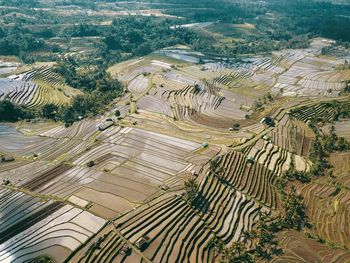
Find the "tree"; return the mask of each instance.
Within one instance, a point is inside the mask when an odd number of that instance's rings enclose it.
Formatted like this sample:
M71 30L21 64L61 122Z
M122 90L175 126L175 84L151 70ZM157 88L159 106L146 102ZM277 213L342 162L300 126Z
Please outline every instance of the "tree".
M117 118L119 118L121 116L121 112L118 110L117 109L114 113Z
M263 104L259 98L258 100L253 103L253 111L257 112L258 111L262 111L264 108Z
M350 150L350 146L349 142L346 141L345 138L337 136L335 127L333 124L329 129L329 135L324 135L322 138L324 146L324 150L328 152L329 153L331 153L335 151L345 151Z
M7 100L3 100L5 101L0 101L0 121L5 121L14 122L19 120L20 119L30 119L35 117L35 116L34 112L27 109L25 107L16 105L11 102Z
M216 254L221 254L225 248L225 245L223 241L215 235L216 236L214 236L210 239L208 243L208 247L211 249L213 249Z
M64 108L63 111L63 115L62 117L66 127L68 127L74 123L77 119L77 117L76 113L72 107L67 107L69 108Z
M234 129L232 130L238 131L240 128L240 124L239 123L235 123L236 124L233 124L232 128Z
M28 262L31 263L55 263L55 260L53 259L49 256L45 256L47 255L44 256L40 256L35 258Z
M296 188L293 186L288 193L287 193L282 197L283 205L285 213L283 218L282 225L287 228L291 229L295 229L299 231L307 224L306 218L307 219L305 208L302 197L299 195L295 194Z
M42 113L43 117L49 119L56 120L58 112L59 109L57 105L53 104L47 104L42 107Z
M290 168L290 169L285 172L283 176L284 176L290 181L297 180L303 183L311 182L310 173L303 171L298 171L293 167Z
M186 190L185 197L187 201L188 201L190 205L194 205L195 203L196 197L198 196L197 189L198 191L198 186L196 181L195 178L190 178L186 181L185 182L185 192Z
M0 102L0 120L3 121L16 121L18 118L18 116L16 108L14 104L9 101L5 100Z

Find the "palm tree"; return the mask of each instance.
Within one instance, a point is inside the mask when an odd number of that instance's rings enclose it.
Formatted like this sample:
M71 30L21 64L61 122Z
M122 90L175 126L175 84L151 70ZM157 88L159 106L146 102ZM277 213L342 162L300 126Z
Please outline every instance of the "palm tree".
M186 196L186 200L192 205L193 205L196 198L198 194L197 192L198 190L198 186L196 181L195 178L190 178L183 184L185 184Z

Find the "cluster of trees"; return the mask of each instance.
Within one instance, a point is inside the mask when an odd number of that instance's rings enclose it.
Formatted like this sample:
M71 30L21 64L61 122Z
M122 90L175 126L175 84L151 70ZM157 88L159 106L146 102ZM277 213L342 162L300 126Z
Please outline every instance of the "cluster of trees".
M306 209L303 203L303 199L301 195L296 194L296 190L295 186L288 187L288 184L283 188L278 188L281 189L280 193L282 201L284 212L279 221L277 226L279 230L286 229L294 229L299 231L310 224L307 221Z
M271 259L275 255L279 255L283 253L282 249L278 247L278 243L275 239L274 230L275 232L275 223L270 220L272 220L270 216L264 213L260 213L259 220L256 225L255 228L250 231L243 232L243 237L241 241L234 242L227 248L222 241L217 237L212 238L209 243L209 247L220 255L220 262L226 263L243 262L264 262Z
M288 173L292 173L292 171L288 171L279 178L277 184L277 188L280 194L283 208L283 213L274 217L266 213L260 212L259 219L256 226L252 229L243 233L243 238L242 242L234 242L230 247L226 247L219 241L214 238L210 245L216 251L221 255L222 262L232 263L235 262L257 262L271 260L273 256L282 254L283 250L280 248L276 239L276 233L288 229L293 229L299 231L305 227L309 227L309 223L307 221L306 210L304 205L302 196L296 194L296 188L292 185L289 184L290 180Z
M274 98L272 94L269 92L262 97L263 98L258 98L258 100L254 101L253 105L252 106L252 110L255 112L263 111L265 109L265 105L267 105L271 104L272 101L273 103Z
M19 27L15 27L11 29L7 29L0 27L0 55L13 55L18 56L22 53L35 51L41 49L45 44L43 40L34 36L30 30L24 30Z
M329 153L336 152L342 152L350 150L350 143L346 141L346 139L342 137L340 137L336 134L336 130L333 124L329 129L329 134L325 135L322 136L322 138L324 150L325 151Z
M183 8L169 8L167 11L169 14L181 17L185 17L188 22L200 22L215 21L219 20L227 23L242 23L246 19L251 19L266 12L266 8L264 6L261 2L251 1L233 1L211 0L203 0L181 1L176 1L168 0L165 2L176 4L180 4L184 5Z
M40 117L57 121L63 121L67 127L71 125L76 121L80 120L88 116L93 116L101 113L107 109L107 105L114 99L116 95L112 96L108 96L109 93L104 94L100 92L96 91L91 93L87 93L84 95L78 95L74 97L70 105L59 106L52 104L48 104L44 105L39 113Z
M324 116L318 116L311 119L308 123L309 127L312 129L316 136L313 142L310 153L310 158L313 163L313 165L310 172L299 172L293 171L288 173L287 176L291 179L296 179L302 182L306 182L310 181L313 176L320 176L324 175L325 171L331 167L327 159L330 153L337 152L350 151L350 144L345 138L337 136L335 126L331 125L328 132L325 132L322 128L328 121ZM347 103L341 103L337 101L331 101L333 102L328 102L323 105L324 106L335 110L333 121L338 121L340 117L345 118L350 118L350 105ZM291 111L292 117L293 114L302 112L306 108L300 107L302 108L295 109Z
M303 171L298 171L294 169L294 165L293 168L291 168L287 171L284 173L284 177L289 181L292 181L297 180L303 183L307 183L311 181L311 177L309 172Z
M40 3L39 4L39 0L0 0L0 5L8 6L21 7L28 7L32 8L34 7L38 7Z
M131 57L136 56L143 56L161 48L178 44L192 44L199 36L192 30L184 28L177 28L171 29L170 27L176 22L169 19L156 19L152 17L127 17L122 19L115 19L112 23L111 27L103 33L103 37L102 40L104 45L101 45L101 49L105 59L112 60L116 53L125 53L130 54Z
M49 256L45 255L41 256L39 256L31 260L30 259L30 263L55 263L55 260Z
M102 31L102 27L98 27L98 26L92 24L88 24L84 23L84 24L75 25L71 28L66 29L65 33L70 36L73 37L86 37L97 36L101 35Z
M350 6L345 4L339 4L323 1L317 1L299 0L295 1L283 0L274 0L269 2L268 8L279 16L279 24L283 25L287 32L291 32L298 35L305 34L319 35L341 41L350 41L350 36L347 31L350 26L350 18L348 15L350 11Z
M86 117L87 116L93 116L101 113L106 110L108 105L114 98L118 96L117 93L112 92L102 93L97 91L97 92L88 93L85 95L79 95L74 98L72 104L64 107L62 113L61 118L64 122L67 127L72 124L76 121Z
M115 93L117 96L122 90L122 84L117 80L112 78L108 72L106 72L106 64L102 63L86 64L90 62L84 61L80 61L71 57L70 58L61 60L56 66L54 70L59 74L64 77L65 81L68 85L73 87L87 92L91 92L96 91L110 95L113 95L110 93Z
M275 236L277 232L287 229L295 229L299 231L306 225L306 219L305 208L302 202L302 198L292 192L287 192L283 199L284 209L284 214L276 217L272 217L266 213L260 212L258 222L252 230L243 232L242 240L233 243L227 247L221 239L215 236L210 240L208 247L220 256L220 262L226 263L243 262L265 262L271 260L275 256L281 255L283 251L279 246Z
M320 3L305 0L291 1L284 0L280 1L274 0L266 3L262 1L223 1L219 0L189 1L175 1L169 0L164 3L175 4L172 8L168 8L167 13L184 17L184 20L149 17L127 17L115 19L111 26L97 25L90 19L81 17L78 24L75 20L72 26L57 27L59 23L70 23L69 17L64 18L57 16L48 19L38 10L24 10L25 16L14 17L12 22L21 24L21 28L27 31L19 33L9 27L2 31L7 34L0 38L0 54L7 55L18 55L22 53L27 54L40 49L58 50L58 46L50 46L46 40L52 37L77 37L96 36L96 51L93 56L99 57L109 62L116 62L135 56L141 56L163 47L178 44L188 44L197 50L224 56L235 57L240 54L251 54L287 48L302 48L308 46L310 38L317 35L333 38L340 41L349 41L349 35L346 30L350 25L350 18L346 15L349 10L349 6ZM217 39L191 29L185 28L169 29L177 23L209 21L218 21L218 16L223 23L241 23L248 22L256 25L256 33L243 35L240 41L233 40L230 44L218 43ZM54 2L59 5L77 5L82 7L96 9L98 4L94 1L68 0ZM43 4L36 0L12 0L3 1L5 5L34 7ZM39 32L35 32L38 28L26 26L30 24L46 24L45 28ZM7 12L4 8L1 12Z
M243 242L235 242L229 247L224 247L220 253L223 262L231 263L232 262L260 262L270 260L273 256L282 254L283 250L280 248L276 239L276 233L288 229L294 229L298 231L302 230L305 226L309 226L307 219L305 207L301 196L296 194L296 190L293 186L289 187L286 183L280 185L280 192L283 209L283 213L275 217L272 216L265 213L260 212L257 224L252 230L246 231L243 235Z
M59 109L53 109L53 105L50 105L49 112L56 112L56 115L48 114L44 114L56 120L63 120L67 126L71 125L73 122L90 115L96 115L106 109L107 105L116 98L123 94L123 84L116 79L113 79L106 70L106 64L102 63L98 64L87 65L85 61L80 61L70 57L59 62L55 67L55 71L64 77L66 83L70 86L84 91L84 95L79 95L73 98L71 105L64 106Z
M191 21L216 21L218 18L213 18L211 14L216 14L220 13L219 17L221 22L230 23L239 23L248 22L256 25L256 33L243 35L240 37L242 41L234 41L229 44L218 43L216 39L211 37L200 38L194 45L194 48L200 51L224 55L234 57L239 54L252 54L288 48L304 48L308 46L312 37L319 36L331 38L342 42L349 43L350 37L346 29L350 27L350 17L347 15L350 11L349 5L344 5L304 0L293 1L285 0L273 0L265 3L251 1L237 2L227 1L218 3L214 0L212 5L203 0L202 9L194 9L186 14L179 11L171 11L171 14L179 15L187 18Z
M91 9L96 9L97 7L96 2L92 0L61 0L57 1L58 6L59 5L68 6L74 5L83 7Z
M206 53L213 54L217 56L236 58L240 55L245 54L269 53L275 50L280 50L288 48L304 48L308 47L310 42L310 38L306 35L300 36L294 36L289 40L280 39L274 40L269 36L268 31L261 34L255 34L248 36L242 36L243 40L234 40L228 44L219 43L218 45L216 38L202 38L195 42L193 46L196 50Z
M105 67L103 66L82 67L81 63L76 61L73 59L66 59L57 64L55 71L63 76L67 84L84 92L82 95L78 95L74 97L69 105L58 106L54 104L47 104L37 111L30 110L23 106L16 105L7 100L1 101L0 104L0 121L17 121L21 119L26 119L39 118L50 119L56 121L63 121L67 127L68 126L79 120L88 116L93 116L103 112L114 99L123 94L124 89L122 83L117 80L112 78L106 71Z
M294 229L299 231L308 226L306 212L302 196L296 194L296 188L292 185L289 184L292 174L295 173L294 168L290 168L292 169L284 173L278 181L277 186L281 197L283 212L279 215L274 217L260 211L259 220L254 228L249 231L244 231L242 241L232 243L228 248L217 236L210 240L208 247L214 250L220 257L220 261L225 263L242 262L264 262L272 259L273 256L282 254L283 252L276 239L276 233L288 229Z
M346 93L350 93L350 79L348 79L344 81L345 85L344 92Z
M313 143L313 146L310 153L310 159L314 162L310 173L313 176L322 176L327 168L331 168L330 164L328 163L327 158L331 152L341 152L350 150L350 143L346 141L346 139L342 137L337 136L336 131L334 126L332 125L329 130L329 134L320 135L319 130L316 134L316 137Z
M6 6L19 7L35 8L38 7L45 7L50 4L39 0L0 0L0 5ZM75 5L87 8L95 9L96 5L95 1L91 0L54 0L56 1L51 1L55 4L61 6L66 6Z
M7 100L3 100L5 101L0 101L0 121L11 122L15 122L21 119L30 119L34 117L36 113L24 107L16 105Z

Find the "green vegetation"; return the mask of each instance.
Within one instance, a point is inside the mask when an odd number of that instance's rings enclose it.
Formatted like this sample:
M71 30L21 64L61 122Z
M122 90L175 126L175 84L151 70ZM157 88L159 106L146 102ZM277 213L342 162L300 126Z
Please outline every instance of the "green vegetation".
M269 6L275 13L279 14L279 23L283 23L284 27L280 32L282 34L287 34L291 32L298 34L304 34L321 35L319 36L330 38L341 41L350 41L350 37L346 29L350 27L350 17L347 15L350 10L350 5L335 4L330 2L318 1L309 1L297 0L297 1L281 0L283 1L275 0L270 2Z
M345 138L337 136L335 127L332 125L329 129L329 134L322 137L323 142L323 146L326 152L330 153L335 152L340 152L349 151L350 149L350 143L345 140Z
M43 48L44 44L43 40L35 36L30 30L26 30L20 27L16 26L12 30L0 28L0 55L12 55L21 56L25 53L36 51Z
M345 85L344 92L346 93L350 93L350 80L345 80L346 87Z
M31 260L30 263L55 263L55 261L49 256L40 256L38 257L37 257Z
M209 244L212 249L221 255L220 262L227 263L242 262L260 262L272 259L273 255L279 255L284 252L278 247L278 243L275 238L275 233L281 229L279 226L281 224L275 219L273 219L265 213L259 213L259 219L255 227L250 231L245 231L243 234L243 240L241 241L234 242L228 247L223 246L222 242L218 237L214 237Z
M25 107L16 105L10 102L11 101L3 100L5 101L0 101L0 121L10 122L14 122L19 120L22 119L29 119L34 118L35 114L34 112L27 109Z
M42 109L42 117L53 120L58 121L63 121L66 126L70 126L76 121L80 120L88 116L93 116L97 114L101 113L107 109L107 105L116 97L111 95L118 94L116 93L103 93L96 91L83 95L78 95L73 98L71 105L66 105L59 107L51 104L45 105Z
M311 177L309 173L304 171L298 171L294 169L294 167L285 172L284 175L289 181L297 180L303 183L307 183L311 181Z
M81 90L89 92L95 91L102 92L108 92L115 91L119 92L122 88L121 83L110 76L106 71L105 67L98 65L87 65L82 61L71 59L65 59L60 61L56 67L55 71L64 77L66 82L68 85Z
M62 122L68 126L79 120L103 113L108 119L97 128L107 136L96 136L97 117L66 130L57 125L41 123L37 126L20 123L22 131L41 134L33 142L25 139L13 147L17 162L4 167L15 175L16 182L5 178L6 191L22 191L36 202L38 195L53 206L43 209L44 218L64 205L55 187L67 176L73 184L66 198L84 195L88 204L81 207L84 214L90 212L101 219L89 220L97 226L78 247L66 248L73 252L66 261L78 262L89 261L128 261L156 260L174 262L219 260L224 263L247 262L268 262L283 252L280 245L286 246L286 254L300 251L307 257L293 237L280 232L305 231L313 217L311 195L315 194L320 204L325 198L312 187L309 195L305 188L321 181L320 189L330 198L338 196L326 204L327 214L340 214L345 202L338 202L347 188L340 183L347 179L336 170L332 171L328 158L331 153L350 150L350 144L336 134L334 125L326 132L325 125L350 115L350 105L343 96L339 101L312 103L307 101L307 95L296 98L274 98L267 90L285 87L287 81L289 94L307 80L313 90L320 89L319 100L324 86L332 97L340 86L340 78L348 73L349 63L335 67L338 62L319 55L314 47L326 45L326 41L315 41L313 49L277 52L270 56L257 54L281 49L306 47L314 36L332 36L338 41L350 41L343 28L337 28L341 22L348 26L347 7L304 0L236 1L210 0L159 0L153 3L157 9L149 10L151 0L145 2L101 0L16 0L0 1L0 55L15 55L25 62L48 61L56 63L36 63L6 74L8 63L4 63L4 75L29 70L25 74L9 78L8 96L1 94L0 121L16 121L24 119L39 118ZM175 51L172 59L159 54L138 58L165 47L170 47L200 59L201 66L177 61ZM88 177L96 175L98 170L101 182L85 193L76 194L74 184L83 175L83 184L93 185ZM108 185L110 189L123 194L109 210L107 197L90 199ZM10 227L14 232L3 237L20 250L28 247L11 241L23 230ZM182 178L169 178L168 173L181 175L191 171L193 175L186 178L181 196L177 195ZM79 233L65 228L58 236L75 238ZM54 262L51 257L43 255L30 261L37 263ZM36 163L49 165L39 175L34 173ZM128 86L128 93L119 100L126 90L123 83L114 78L117 71ZM134 178L118 178L109 174L126 174L129 168ZM28 105L36 111L12 104L8 99ZM325 222L343 222L339 218L323 216ZM145 153L156 156L151 164L144 161ZM14 157L2 155L1 162L14 161ZM133 248L133 244L146 253L129 253ZM193 22L208 22L187 27L176 26ZM25 89L22 93L11 88L18 83ZM309 105L287 112L292 105ZM134 15L122 14L129 5ZM113 64L131 58L135 60L109 67ZM154 11L158 14L145 17L140 14ZM47 98L65 98L61 104ZM128 129L107 129L117 124ZM328 242L327 237L321 234L318 241ZM44 245L32 248L36 255ZM124 117L129 107L129 112L119 124L113 121ZM36 97L32 102L23 101L29 96ZM40 216L37 210L33 215L45 224ZM40 75L35 72L41 66L45 69ZM33 88L42 84L41 94ZM53 90L60 90L60 95L51 95ZM344 92L350 92L348 80ZM5 57L4 62L18 59ZM324 84L316 82L320 75ZM12 146L5 142L5 151ZM56 239L63 246L66 240ZM213 63L206 63L208 58L213 58ZM228 130L242 132L228 134ZM336 51L323 49L324 53ZM317 179L327 174L331 177ZM291 162L290 169L284 172Z
M57 105L53 104L47 104L42 107L42 116L47 119L57 120L57 116L59 109L59 107Z
M107 105L123 93L123 86L117 79L112 79L110 75L106 70L104 64L100 65L87 65L85 60L81 60L70 58L68 59L64 59L57 64L55 71L65 78L66 83L71 86L85 92L85 95L79 95L73 98L71 105L65 106L59 111L56 113L60 116L55 116L55 118L63 120L67 126L71 125L73 122L90 115L95 115L105 110Z
M329 134L320 134L320 131L316 125L315 121L311 121L310 125L316 134L316 138L313 142L313 146L310 153L310 158L313 163L312 168L310 172L312 176L322 176L326 169L330 168L327 158L331 152L341 152L350 150L350 143L345 140L345 138L339 137L336 135L336 131L334 126L330 126Z
M269 92L262 97L263 98L258 98L253 104L252 108L254 112L264 111L263 110L265 109L265 105L270 105L272 101L273 103L274 98L270 92Z
M0 5L10 6L21 7L38 7L39 5L39 1L37 0L27 0L23 1L19 0L2 0L1 2L0 0Z
M104 46L102 46L103 57L109 61L115 61L116 57L122 58L126 53L130 57L146 55L161 48L179 44L192 44L197 38L197 34L193 31L183 28L170 29L170 26L174 25L174 21L167 19L158 19L139 17L141 18L130 17L113 20L111 27L104 34L103 40Z
M294 1L271 1L267 2L245 1L183 1L164 0L160 6L169 14L183 18L134 17L123 17L113 20L112 25L95 23L102 22L106 19L102 15L88 16L73 14L61 15L51 11L36 10L22 7L43 7L49 10L57 5L75 5L82 10L102 11L104 7L103 3L109 1L88 1L76 0L72 1L58 0L48 2L33 0L13 0L0 2L5 7L0 11L3 22L0 28L0 53L4 55L15 55L30 59L36 59L43 58L35 51L45 51L52 60L60 59L56 53L67 52L70 46L52 39L59 38L69 44L73 37L95 37L90 54L97 58L101 58L109 63L124 60L134 56L142 56L160 48L177 44L187 44L198 50L211 53L232 56L243 54L252 54L287 48L299 48L308 46L310 37L318 36L329 37L342 42L350 41L346 30L350 25L350 20L348 16L349 6L345 5L302 0ZM183 28L169 29L174 25L195 22L217 22L206 29L194 29ZM144 7L158 7L157 2L151 6L151 1L145 1ZM128 7L137 9L137 5L131 3ZM19 7L16 14L13 14L13 7ZM107 11L119 11L117 4L115 8ZM233 32L239 32L238 37Z
M185 198L190 205L193 206L195 205L198 194L198 185L195 179L196 178L190 178L186 181L185 182Z
M306 226L308 226L306 212L302 196L296 194L296 189L293 185L287 190L283 190L280 192L281 194L284 212L284 214L280 223L280 227L287 229L294 229L299 231Z

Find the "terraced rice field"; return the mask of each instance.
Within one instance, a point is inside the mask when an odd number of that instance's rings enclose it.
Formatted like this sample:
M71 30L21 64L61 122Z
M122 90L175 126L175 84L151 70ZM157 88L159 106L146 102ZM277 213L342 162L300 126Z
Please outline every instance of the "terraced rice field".
M338 136L346 138L348 140L350 140L350 121L347 120L347 121L336 122L335 124L336 132Z
M172 188L181 186L185 175L191 173L192 169L197 169L211 158L215 152L201 153L197 154L193 152L201 147L200 144L139 129L114 127L102 132L97 131L98 123L86 120L66 129L58 127L42 133L40 137L26 137L10 128L3 132L2 140L7 143L9 138L17 137L17 143L12 145L2 144L1 151L8 152L26 158L31 158L35 152L35 161L19 163L9 168L5 168L0 174L0 178L9 179L18 186L40 194L55 196L85 207L89 205L89 210L106 218L113 218L145 202L150 198L163 192L162 188ZM94 161L94 167L86 167L90 161Z
M350 180L349 176L350 166L350 156L348 152L343 153L334 153L329 156L330 163L333 167L332 172L336 183L328 183L325 179L321 178L315 182L308 184L301 189L301 193L303 194L307 209L307 215L313 223L311 230L314 236L322 237L325 240L330 243L341 244L348 249L350 245L350 236L349 229L345 226L348 224L350 209L349 201L350 195L347 185L349 184Z
M291 262L331 262L335 263L348 262L350 259L350 255L348 251L344 249L335 249L329 248L326 244L322 244L314 240L306 238L303 234L295 231L287 231L282 233L279 238L283 248L284 254L278 257L276 257L270 262Z
M220 163L219 171L221 167L224 173L219 176L224 179L223 180L236 189L249 196L255 199L265 205L269 207L275 208L278 201L276 195L276 191L273 182L276 178L276 174L266 168L262 165L258 163L254 163L252 164L247 161L249 157L240 153L235 152L231 152L222 156Z
M234 188L232 189L230 184L226 182L224 183L214 176L213 175L205 178L200 185L199 194L204 201L200 204L198 209L201 217L217 236L221 238L226 244L230 244L236 241L240 241L242 234L245 231L251 230L254 223L259 217L258 214L261 210L269 213L270 209L247 195L244 194Z
M314 118L321 118L326 121L331 123L334 119L336 114L336 110L331 104L325 103L323 103L318 105L307 106L300 108L299 108L297 112L293 114L294 117L299 120L305 122L309 121Z
M123 245L126 244L125 242L116 231L113 224L112 226L111 224L104 228L99 235L101 238L99 243L99 247L96 247L96 240L93 240L86 244L85 248L77 253L70 261L73 262L101 262L105 263L114 262L125 262L129 263L138 262L144 262L142 257L133 250L130 254L123 254L122 251Z
M343 244L348 248L350 244L350 237L349 228L347 227L349 218L350 209L349 202L350 194L348 190L337 190L337 188L333 186L325 185L314 183L303 188L303 193L305 202L308 209L308 216L313 223L312 231L315 236L319 236L331 242L338 244Z
M117 234L111 235L115 230L133 246L141 237L147 238L147 248L140 250L136 247L137 253L141 252L146 259L155 262L211 262L216 259L215 253L209 246L209 240L215 236L219 237L227 244L240 240L243 232L251 229L255 222L259 217L259 211L270 212L269 198L265 198L260 194L250 191L251 187L241 187L241 184L230 183L235 180L227 175L224 180L220 179L206 169L201 172L201 182L199 188L199 203L195 209L191 208L179 194L167 194L148 203L114 221L115 229L111 225L96 238L95 241L106 237L112 244L101 251L94 250L91 257L103 261L112 256L115 260L123 258L121 254L117 254L124 242ZM245 163L244 155L232 153L222 157L223 163L229 163L233 166L241 161L240 165L234 172L230 167L226 167L228 171L233 172L238 178L246 172L239 173L240 169L247 169L251 171L249 165ZM87 259L88 253L81 249L73 260L80 262ZM132 252L132 256L136 256L136 252ZM235 189L242 189L242 192ZM264 169L261 165L260 169Z
M15 59L10 59L10 61L4 61L0 59L0 75L7 74L11 73L11 72L16 70L21 64L19 62L11 61Z
M333 171L335 176L346 176L350 170L350 154L346 152L347 153L334 153L330 155L330 164L334 167Z
M130 218L121 219L115 222L117 229L131 242L136 242L139 237L143 236L147 236L149 240L149 245L143 253L148 258L155 262L207 262L210 255L205 247L205 243L209 240L212 234L204 223L180 197L170 197L154 204L149 209L145 209L132 214Z
M58 262L202 262L220 262L220 257L210 244L214 237L220 238L226 246L243 241L245 232L255 229L262 211L274 216L280 215L283 202L278 192L276 182L293 165L298 171L310 171L312 164L308 158L315 135L307 123L316 118L332 122L338 114L332 101L342 89L347 72L335 70L341 61L335 57L320 56L321 49L328 44L317 38L308 49L278 51L269 56L255 56L237 61L207 61L199 65L197 60L204 55L179 47L165 49L152 55L114 65L108 70L112 75L125 83L128 92L100 116L84 119L67 128L59 123L21 123L18 131L14 128L0 125L0 155L14 157L13 162L0 162L0 262L25 262L42 255L50 255ZM336 153L329 156L333 171L332 183L321 177L307 184L298 184L297 192L302 194L307 208L306 213L312 224L309 230L312 236L326 239L327 245L305 237L302 232L284 231L276 236L285 253L270 262L349 262L350 233L348 228L349 212L349 153ZM76 92L68 88L49 67L39 67L20 74L1 79L0 99L5 99L34 108L49 102L59 104L67 102ZM188 201L184 184L189 178L196 179L196 193L193 204ZM264 111L254 111L254 102L268 93L272 92L273 100L264 102ZM347 120L335 124L340 135L347 136ZM270 115L276 124L271 127L260 120ZM344 95L338 99L340 106L350 102ZM110 117L114 124L106 129L101 128ZM121 117L117 119L114 114L115 109L121 111ZM331 250L328 244L345 246Z
M61 262L73 251L90 237L94 235L105 224L104 220L72 206L51 200L46 200L1 188L0 191L0 199L2 215L1 220L1 229L0 262L24 262L41 255L46 254L50 254L57 262Z
M64 84L63 79L57 74L52 71L52 67L48 66L41 66L17 75L11 75L5 78L0 78L0 100L8 100L14 103L27 106L30 108L37 108L46 104L51 103L58 105L62 105L68 103L72 97L80 93L79 91L71 88Z
M286 170L290 167L291 159L291 155L290 153L267 141L259 140L252 148L249 152L248 155L256 160L261 164L267 166L270 170L275 171L279 174Z

